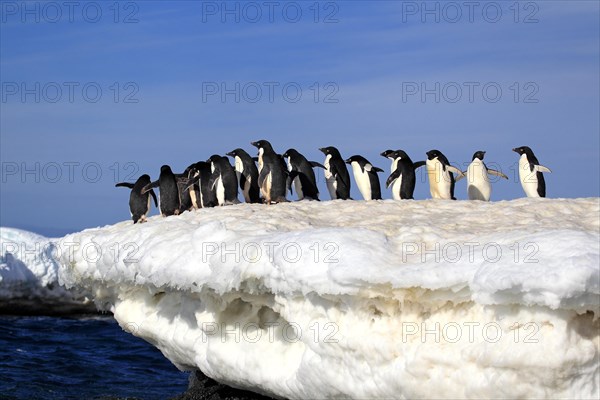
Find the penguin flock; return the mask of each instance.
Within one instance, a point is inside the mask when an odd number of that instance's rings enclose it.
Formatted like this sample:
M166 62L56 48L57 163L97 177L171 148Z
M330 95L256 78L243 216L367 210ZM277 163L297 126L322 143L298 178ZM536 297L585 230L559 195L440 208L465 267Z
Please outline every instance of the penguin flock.
M144 223L151 208L151 198L163 217L179 214L193 209L239 204L238 194L240 190L246 203L274 204L288 201L286 192L296 192L298 200L309 200L320 201L314 168L322 168L331 199L353 200L350 196L351 183L347 163L351 168L354 180L364 200L382 200L380 181L378 173L384 172L360 155L354 155L344 160L337 148L331 146L318 149L326 156L323 164L309 160L295 149L291 148L279 155L266 139L250 143L258 149L258 157L253 157L240 147L223 156L215 154L205 161L200 161L190 165L181 173L174 173L169 165L162 165L158 180L152 182L149 175L145 174L139 177L135 183L121 182L114 186L131 188L129 203L131 216L134 223ZM425 161L413 162L404 150L385 150L380 155L391 160L390 176L385 181L386 188L391 188L393 199L398 200L412 199L416 183L416 169L426 166L431 196L435 199L457 200L454 196L455 184L463 178L467 178L467 193L470 200L490 201L491 195L490 174L507 179L506 175L501 172L488 168L484 162L485 151L476 151L466 172L451 165L446 156L438 150L429 150ZM541 165L529 147L523 146L513 149L519 156L519 179L527 197L546 197L545 179L542 173L552 171ZM159 191L159 202L154 191L156 187ZM227 156L233 158L233 166Z

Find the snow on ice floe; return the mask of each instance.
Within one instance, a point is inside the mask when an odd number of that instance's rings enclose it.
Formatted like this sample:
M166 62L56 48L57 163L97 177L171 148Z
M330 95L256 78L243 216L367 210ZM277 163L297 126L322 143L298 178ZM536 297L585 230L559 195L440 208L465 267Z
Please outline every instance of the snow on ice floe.
M83 294L67 290L58 284L58 274L59 264L55 258L55 245L51 239L26 231L12 228L0 227L0 313L19 314L64 314L95 311L90 305L84 304L85 300Z
M341 201L288 203L269 206L247 204L188 212L174 218L151 217L145 225L126 222L69 235L61 240L60 281L67 286L91 290L99 307L111 309L123 328L157 346L179 369L201 369L206 375L230 385L284 398L480 398L484 397L597 398L599 394L600 266L600 201L596 199L524 199L491 203L460 201Z

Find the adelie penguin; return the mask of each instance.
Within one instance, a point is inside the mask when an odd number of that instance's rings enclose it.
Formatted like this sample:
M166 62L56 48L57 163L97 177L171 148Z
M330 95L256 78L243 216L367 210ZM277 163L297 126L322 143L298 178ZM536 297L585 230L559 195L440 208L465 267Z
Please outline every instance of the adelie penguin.
M234 158L235 162L235 169L239 183L240 188L244 197L246 203L261 203L260 194L260 189L258 183L258 178L259 174L254 160L246 151L240 148L239 148L227 153L227 155Z
M432 198L437 199L457 200L454 196L455 180L454 174L461 176L463 175L462 171L450 165L449 161L444 154L437 150L433 150L426 152L428 158L426 162L431 194Z
M274 151L270 143L264 139L250 143L254 146L258 148L258 167L259 173L258 184L265 204L269 204L283 202L287 202L286 196L287 180L288 174L285 162L281 156Z
M425 165L426 161L421 161L414 163L410 158L407 153L402 150L398 150L394 151L387 151L380 154L383 156L392 159L392 174L386 179L386 188L391 185L393 200L413 199L413 197L416 181L416 177L415 170L420 167Z
M211 163L212 176L209 185L215 189L218 202L219 205L228 205L240 203L238 196L238 183L236 174L234 169L230 163L228 158L226 157L214 154L206 161Z
M217 201L216 191L212 185L211 179L212 175L211 163L209 162L201 161L194 164L189 174L189 178L187 182L187 188L191 189L194 188L194 193L192 200L196 208L203 208L214 207L218 205L218 199Z
M520 154L519 165L519 178L524 191L527 197L546 197L546 189L545 180L542 172L551 172L549 168L540 165L538 160L531 149L525 145L521 147L515 148L512 150Z
M350 199L351 201L350 192L351 186L349 173L342 157L338 149L332 146L321 148L319 150L324 153L326 157L324 162L326 183L332 200L341 199L345 200Z
M177 177L173 173L169 165L162 165L158 181L145 185L142 191L143 194L158 186L160 192L159 196L160 200L160 210L163 217L174 215L178 215L180 211L180 204L179 191L177 181Z
M180 213L183 213L185 211L189 211L196 208L193 201L192 196L195 196L194 188L187 188L187 182L189 178L190 172L194 165L193 163L192 165L188 166L182 174L175 174L177 181L180 203Z
M319 193L313 168L316 167L326 168L318 162L310 162L301 154L293 148L286 151L283 155L284 159L287 159L287 163L289 175L287 182L288 190L292 193L291 185L293 184L299 200L307 199L308 200L315 200L319 201Z
M363 157L358 155L355 155L344 161L352 166L354 177L360 192L365 200L378 200L382 199L379 178L377 174L379 172L383 172L383 170L372 165L368 160Z
M508 179L506 175L498 171L487 168L487 167L483 160L486 152L484 151L478 151L473 154L472 160L466 172L463 172L467 178L467 192L469 200L474 200L489 201L491 197L491 184L488 175L493 175ZM459 176L456 180L457 182L463 177Z
M126 182L117 183L114 187L126 187L131 189L129 205L131 216L134 223L144 223L150 210L150 204L151 202L150 195L154 200L155 205L158 209L158 204L156 196L153 190L149 190L148 192L142 193L143 188L151 182L150 175L145 174L140 176L134 184Z

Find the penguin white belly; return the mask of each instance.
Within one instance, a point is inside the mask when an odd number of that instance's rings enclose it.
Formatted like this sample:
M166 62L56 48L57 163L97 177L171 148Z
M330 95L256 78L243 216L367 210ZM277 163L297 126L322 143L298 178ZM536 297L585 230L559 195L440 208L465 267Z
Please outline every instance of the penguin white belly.
M324 163L325 169L324 175L326 179L326 181L327 187L331 197L331 199L337 199L337 193L336 195L337 187L337 181L336 179L330 171L330 166L329 162L331 158L331 155L327 155L327 156Z
M392 173L396 170L398 163L401 160L398 158L394 159L393 159L391 164L391 168L390 172Z
M225 201L225 191L221 176L219 177L217 181L216 192L217 199L219 205L224 205Z
M469 166L467 172L467 192L469 200L474 200L489 201L491 197L491 186L486 168L483 162L476 158Z
M355 162L352 162L353 173L358 187L365 201L366 200L372 200L371 188L369 175L367 171L363 172L359 164Z
M295 177L293 183L294 183L294 187L298 197L298 200L300 200L304 199L304 196L301 183L299 177Z
M396 179L392 185L392 191L393 199L396 200L401 200L400 191L402 183L402 175L400 175L398 179Z
M530 165L526 155L524 154L520 157L519 164L519 177L524 191L528 197L540 197L538 191L537 192L538 186L537 174L535 170L532 172L530 169Z
M263 167L263 155L264 151L261 147L259 150L258 157L258 172L260 173Z
M249 203L251 201L249 193L251 185L251 178L249 175L246 179L244 187L242 190L245 201Z
M270 171L269 174L266 176L262 186L261 189L263 193L263 196L266 200L271 201L271 196L272 178L272 174Z
M451 190L451 183L449 171L444 171L443 166L437 159L432 160L427 160L426 162L429 179L431 196L435 199L451 199L450 188Z

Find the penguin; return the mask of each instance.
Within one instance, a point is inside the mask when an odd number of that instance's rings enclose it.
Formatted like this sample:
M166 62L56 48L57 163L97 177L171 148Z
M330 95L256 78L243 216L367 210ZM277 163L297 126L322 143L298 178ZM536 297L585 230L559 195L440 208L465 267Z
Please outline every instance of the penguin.
M394 200L413 199L413 195L416 182L416 177L415 170L420 167L426 165L425 161L421 161L413 163L407 153L402 150L397 150L387 154L387 157L393 160L392 165L394 169L386 181L386 187L390 187L392 184L392 194Z
M365 200L378 200L382 199L379 178L376 172L383 172L383 170L372 165L368 160L363 157L358 155L355 155L344 161L351 165L353 170L353 174L358 187L362 195Z
M187 187L190 188L197 186L195 199L197 208L206 208L218 206L218 202L215 189L211 185L211 175L212 177L211 163L209 162L200 161L194 164L192 169L190 171L190 177L187 182Z
M212 175L208 185L212 188L215 187L218 203L221 206L225 205L238 204L240 203L238 197L238 183L235 170L230 163L228 158L226 157L215 154L206 161L211 163L211 167Z
M292 192L291 186L293 182L299 201L300 200L306 199L319 201L319 193L313 168L316 167L326 168L318 162L310 162L301 154L296 150L292 148L286 151L283 155L284 159L287 159L287 167L289 172L289 176L287 181L288 185L288 191Z
M186 168L182 174L175 174L177 180L177 184L179 193L180 205L180 213L183 213L185 211L189 211L195 208L194 203L192 199L193 194L195 197L194 188L195 187L187 188L187 183L191 169L192 170L194 163Z
M351 183L349 174L343 159L337 148L331 146L318 149L324 153L326 157L324 162L326 183L332 200L341 199L345 200L352 199L350 196Z
M261 203L260 194L260 190L258 184L258 178L259 174L254 160L246 151L240 148L238 148L225 154L235 159L235 168L240 187L246 203Z
M147 215L150 210L151 201L150 196L154 199L154 204L158 209L158 203L155 192L152 190L148 190L150 191L142 194L142 189L151 182L150 175L145 174L140 176L134 184L126 182L117 183L114 187L126 187L132 189L130 194L129 205L131 216L134 223L144 223L147 219Z
M160 192L159 199L160 197L160 210L163 217L174 215L178 215L180 210L180 206L179 191L177 183L177 177L173 173L169 165L162 165L159 180L146 185L142 191L142 195L154 188L158 187Z
M391 155L394 151L389 149L382 152L380 155L386 158L388 158L392 161L390 169L390 173L392 173L395 171L397 162Z
M498 171L487 168L486 164L483 161L486 151L478 151L473 154L472 160L466 172L463 172L468 179L467 188L468 199L473 200L490 201L491 195L491 184L487 174L498 176L508 180L506 175ZM458 182L463 176L459 176L456 180Z
M457 200L454 196L455 181L454 174L461 176L463 175L462 171L450 165L448 160L439 150L433 150L426 152L428 158L426 162L429 179L431 196L435 199L440 199Z
M545 180L542 172L552 172L549 168L540 165L538 160L531 149L527 146L511 149L519 154L520 154L519 165L519 176L522 187L528 197L546 197L546 189Z
M287 202L286 193L286 183L288 175L285 162L281 156L274 151L271 144L265 140L260 140L255 142L251 142L252 145L258 148L258 166L259 174L258 183L265 203L268 204L283 202Z

